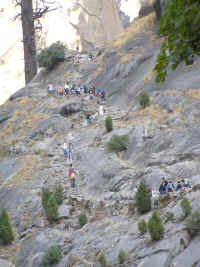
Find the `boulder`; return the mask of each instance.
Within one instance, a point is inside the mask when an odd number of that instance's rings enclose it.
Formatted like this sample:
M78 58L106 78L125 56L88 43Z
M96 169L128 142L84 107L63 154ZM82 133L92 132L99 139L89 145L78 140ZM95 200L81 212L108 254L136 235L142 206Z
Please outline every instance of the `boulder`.
M69 208L69 206L62 204L64 205L59 206L58 213L58 218L61 219L65 218L66 219L70 217Z
M57 107L58 111L59 114L65 117L67 117L74 113L82 111L83 107L83 105L81 101L75 101L71 102L71 101L63 104L59 107Z
M15 267L15 265L10 262L6 260L0 259L0 267Z

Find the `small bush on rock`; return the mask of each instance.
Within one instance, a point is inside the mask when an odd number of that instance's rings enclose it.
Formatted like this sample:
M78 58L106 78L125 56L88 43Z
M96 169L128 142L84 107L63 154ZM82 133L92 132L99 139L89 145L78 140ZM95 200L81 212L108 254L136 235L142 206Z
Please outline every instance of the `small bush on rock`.
M119 136L117 135L113 135L111 139L110 140L109 142L108 140L107 147L110 151L111 150L118 152L125 150L128 148L128 144L129 140L128 135L123 135Z
M187 230L189 234L192 238L195 237L195 236L200 234L200 211L198 210L197 210L192 213L191 217L187 218L185 223L186 229Z
M65 53L65 47L62 43L58 41L58 42L52 44L48 47L43 49L42 50L37 56L37 60L39 65L39 67L44 67L48 69L49 70L53 69L56 64L60 62L60 61L64 59Z
M55 264L56 263L58 263L61 258L61 248L58 246L52 246L48 248L44 256L43 255L42 263L45 265L43 266L49 267Z
M6 209L2 209L1 215L0 218L0 239L2 239L2 240L5 245L11 243L14 239L14 235L11 223Z
M185 218L191 215L192 208L190 204L190 202L187 198L183 198L183 199L180 204L181 204L181 206L183 213L184 218Z
M109 132L113 130L113 122L111 117L109 116L107 116L105 120L105 125L107 132Z
M150 218L148 222L148 230L152 240L158 240L162 238L164 234L164 227L162 223L161 219L158 213L155 211Z
M61 185L59 185L61 184L57 185L56 190L54 196L58 205L61 205L64 199L63 189Z
M142 108L146 108L148 105L149 107L150 99L148 94L144 92L142 92L139 96L139 102L142 107Z
M136 203L137 209L140 213L144 213L150 211L151 209L151 198L148 191L147 192L147 188L144 182L145 181L141 181L141 183L139 185L136 195Z
M171 220L173 220L174 216L175 215L171 212L166 212L164 215L164 217L165 223Z
M107 262L106 257L102 251L101 255L100 255L98 260L101 265L101 267L106 267L107 266Z
M147 225L145 220L144 219L142 220L138 223L138 228L140 232L142 235L146 233L147 231Z
M48 219L50 223L52 223L58 219L58 206L54 196L52 194L47 203L46 210L45 208L47 219Z
M135 206L134 202L129 202L128 205L128 210L130 214L134 214L135 212Z
M82 226L80 227L84 226L86 223L87 225L88 219L85 213L81 213L78 218L80 226Z
M48 201L52 194L48 189L49 188L43 188L42 191L42 205L44 209L46 209Z
M120 264L123 264L125 261L127 256L126 255L125 251L124 250L120 250L119 254L118 255L118 259Z

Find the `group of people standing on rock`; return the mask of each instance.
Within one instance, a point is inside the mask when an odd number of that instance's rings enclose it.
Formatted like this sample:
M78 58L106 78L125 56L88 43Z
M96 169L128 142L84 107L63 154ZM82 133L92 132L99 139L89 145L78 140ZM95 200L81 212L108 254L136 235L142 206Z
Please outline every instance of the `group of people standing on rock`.
M66 83L64 87L58 87L57 89L53 88L53 85L51 84L48 85L48 90L47 88L48 93L58 92L56 93L59 95L70 96L85 96L89 95L91 100L94 96L99 97L103 100L105 100L105 91L101 89L94 86L89 87L85 85L81 86L76 86L76 84L72 84L70 87L69 83Z
M183 190L189 188L191 188L191 186L188 181L187 179L182 179L182 180L177 182L176 186L174 186L173 182L167 180L163 177L162 181L160 185L159 190L160 194L162 195L168 192L171 193L169 192L174 192L174 191L178 192L179 190Z
M73 157L72 155L74 150L74 146L73 146L72 142L69 142L68 146L67 143L64 143L62 148L63 150L64 156L67 160L70 165L69 172L69 176L72 189L73 188L75 188L75 171L72 164L73 162Z

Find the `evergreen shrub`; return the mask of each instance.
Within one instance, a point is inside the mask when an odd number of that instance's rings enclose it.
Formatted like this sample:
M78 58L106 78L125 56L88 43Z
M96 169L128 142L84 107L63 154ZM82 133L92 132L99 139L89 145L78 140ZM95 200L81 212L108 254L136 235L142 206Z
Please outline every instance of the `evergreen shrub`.
M147 231L147 225L145 220L143 218L140 222L139 220L138 227L138 228L140 232L142 235L146 233Z
M105 120L105 125L107 132L109 132L113 130L113 122L111 116L107 116Z
M106 257L103 252L100 254L100 255L98 260L101 265L101 267L106 267L107 265L107 261Z
M65 53L65 47L62 43L58 41L58 42L52 44L48 47L41 50L41 51L37 56L37 61L39 65L39 67L44 67L48 69L49 70L53 69L55 65L59 63L60 61L64 61Z
M88 220L87 215L85 213L81 213L78 218L79 223L81 227L85 225L86 223L87 225Z
M187 198L183 198L183 199L180 204L181 204L181 208L183 212L184 218L185 218L191 215L192 208L190 202Z
M140 213L144 213L150 211L151 209L151 198L148 191L147 190L146 183L145 185L144 181L141 181L139 185L138 189L136 193L136 205L137 209Z
M148 222L148 230L152 240L160 240L164 235L164 227L162 223L161 219L158 213L155 211L150 218Z
M6 245L10 243L14 240L14 235L12 227L9 216L8 215L7 211L4 207L1 212L0 219L0 239L2 239L3 243L4 244Z
M142 92L139 96L139 102L142 108L147 108L145 107L149 106L150 102L150 98L148 94L144 92Z
M58 263L61 258L61 248L58 246L52 246L50 247L49 247L43 257L42 262L44 266L49 267L57 263Z
M120 250L118 256L119 263L122 264L125 262L127 256L126 255L125 251L124 250Z
M129 140L128 135L120 135L122 136L117 135L113 135L109 141L107 143L107 148L110 150L112 150L116 152L120 152L127 149L128 148L128 144Z
M198 210L197 210L192 213L191 217L187 218L185 223L186 229L187 230L189 234L192 238L195 237L195 236L200 234L200 211Z
M52 194L47 203L46 210L45 208L47 218L50 223L52 223L58 219L58 206L55 198Z
M42 205L44 209L46 209L48 201L52 194L48 189L49 188L43 188L42 191Z
M56 190L54 196L58 205L61 205L63 203L64 197L63 189L61 185L59 185L61 184L57 185Z

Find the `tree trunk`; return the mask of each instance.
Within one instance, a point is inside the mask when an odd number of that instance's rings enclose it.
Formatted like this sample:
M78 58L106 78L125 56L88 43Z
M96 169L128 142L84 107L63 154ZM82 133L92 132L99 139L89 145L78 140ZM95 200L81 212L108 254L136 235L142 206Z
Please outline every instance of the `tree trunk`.
M33 7L32 0L21 0L21 9L22 25L23 37L24 57L25 78L25 84L26 84L31 81L32 78L36 75L37 71L36 55L35 34L34 24L33 13Z

